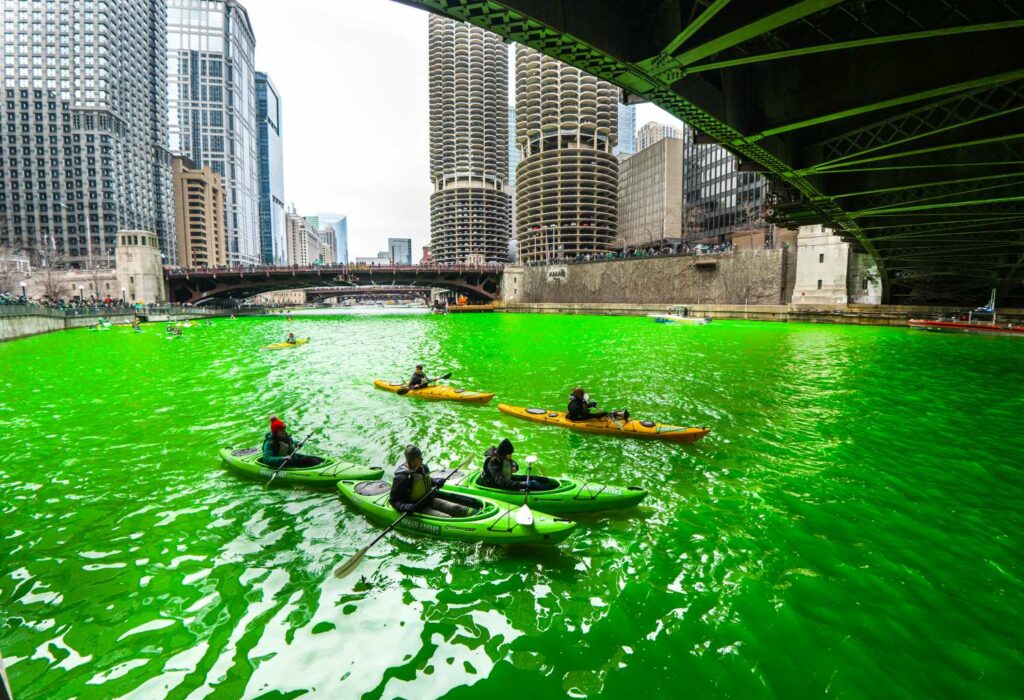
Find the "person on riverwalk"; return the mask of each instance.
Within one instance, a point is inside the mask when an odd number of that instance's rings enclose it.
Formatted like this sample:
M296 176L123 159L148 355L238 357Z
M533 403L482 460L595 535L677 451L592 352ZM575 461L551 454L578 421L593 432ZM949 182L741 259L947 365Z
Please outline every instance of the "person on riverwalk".
M408 384L409 390L426 388L428 384L428 380L423 370L423 365L416 365L415 370Z
M577 386L572 391L568 405L566 415L567 419L573 421L580 421L610 417L614 419L619 419L628 420L629 416L628 410L623 411L591 413L590 409L596 408L597 404L589 399L589 396L582 387Z
M512 491L534 491L543 490L547 487L538 480L516 474L520 467L511 456L514 451L514 447L509 439L504 438L497 447L491 447L486 451L485 456L483 473L479 480L480 485L500 489Z
M448 500L436 493L428 498L426 496L432 488L444 486L445 478L432 478L428 469L423 462L422 453L418 447L410 444L404 450L405 463L396 470L389 497L389 504L401 513L416 512L436 517L465 517L473 513L468 507Z
M323 462L322 458L298 453L292 454L296 447L294 439L287 431L286 425L276 416L272 416L270 420L270 431L265 436L262 448L262 461L266 466L276 469L288 458L288 462L283 468L294 467L306 467L315 466Z

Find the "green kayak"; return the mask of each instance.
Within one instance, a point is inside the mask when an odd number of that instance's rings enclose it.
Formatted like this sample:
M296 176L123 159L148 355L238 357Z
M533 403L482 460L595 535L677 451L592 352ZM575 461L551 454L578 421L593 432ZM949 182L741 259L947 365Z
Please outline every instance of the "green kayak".
M457 502L476 510L469 517L438 517L422 514L410 514L399 523L398 529L430 535L442 539L493 544L553 544L564 540L576 526L575 522L547 515L534 511L532 526L519 525L516 521L517 507L475 494L471 495L449 492L446 488L441 492L445 499ZM383 481L346 481L339 481L337 485L343 496L371 519L391 523L401 515L389 504L390 485Z
M310 467L285 467L277 474L276 481L287 481L296 483L332 485L342 479L356 480L363 479L379 479L383 473L383 468L371 467L344 462L334 457L325 457L321 464ZM269 479L275 470L263 464L261 459L262 451L258 448L237 449L222 448L219 453L226 465L235 471L247 476Z
M648 494L645 490L636 486L622 487L608 486L591 482L582 482L561 477L555 478L534 475L533 478L551 488L541 491L531 491L527 496L529 507L554 515L624 509L638 505ZM447 481L444 490L482 496L515 505L522 505L524 501L524 492L493 488L479 483L483 470L453 471L446 475Z

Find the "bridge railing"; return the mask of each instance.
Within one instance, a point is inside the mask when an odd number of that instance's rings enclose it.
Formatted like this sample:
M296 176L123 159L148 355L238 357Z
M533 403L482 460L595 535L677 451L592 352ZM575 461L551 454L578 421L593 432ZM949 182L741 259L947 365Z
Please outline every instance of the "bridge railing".
M501 271L504 267L505 263L459 264L393 265L366 265L352 264L297 266L234 266L190 267L164 266L165 276L193 275L212 276L223 274L309 273L323 273L342 274L352 272L426 272L430 273L447 272L460 272Z

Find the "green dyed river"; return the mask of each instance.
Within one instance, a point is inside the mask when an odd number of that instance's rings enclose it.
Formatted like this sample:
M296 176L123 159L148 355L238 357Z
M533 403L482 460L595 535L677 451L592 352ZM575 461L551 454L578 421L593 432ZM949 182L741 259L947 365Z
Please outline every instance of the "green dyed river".
M162 328L67 331L0 345L0 647L17 700L32 698L318 698L779 697L1019 697L1022 693L1024 609L1024 343L1006 338L945 336L902 329L724 321L705 327L665 327L640 318L482 314L450 317L378 315L220 320L167 340ZM317 430L308 448L394 469L404 444L417 442L435 470L510 437L519 457L536 453L539 472L647 488L651 494L640 508L611 516L586 516L568 540L557 547L508 548L447 542L398 533L380 543L350 578L337 580L331 570L382 530L344 503L336 491L245 480L221 468L218 448L257 445L275 413L298 435ZM692 446L582 435L501 415L497 402L562 409L574 384L583 384L602 406L682 425L709 425L712 434ZM427 402L373 389L373 378L406 378L418 361L433 375L452 371L452 384L499 394L487 407ZM276 352L257 351L289 331L313 338L307 346Z

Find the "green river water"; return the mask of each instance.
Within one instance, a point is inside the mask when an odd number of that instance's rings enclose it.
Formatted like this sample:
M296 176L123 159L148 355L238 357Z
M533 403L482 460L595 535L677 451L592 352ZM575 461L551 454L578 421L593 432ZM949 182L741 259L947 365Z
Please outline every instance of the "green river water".
M449 317L370 315L220 320L168 341L159 325L142 333L69 331L0 344L0 647L16 698L272 698L825 697L1019 697L1024 687L1024 422L1024 343L1012 338L946 336L905 329L722 321L707 327L665 327L640 318L484 314ZM610 516L590 516L558 547L497 548L395 534L380 544L349 579L335 580L332 568L381 531L330 491L248 481L220 467L219 447L256 445L275 412L298 434L317 429L309 448L391 468L406 443L417 442L435 469L510 436L520 457L534 452L540 473L647 487L651 494L640 509ZM579 382L607 408L628 407L635 416L713 428L706 440L687 446L589 436L503 417L496 403L564 408L569 389ZM426 402L373 389L373 377L406 378L417 361L432 375L451 369L453 384L499 394L488 407ZM314 341L279 353L256 351L291 330Z

